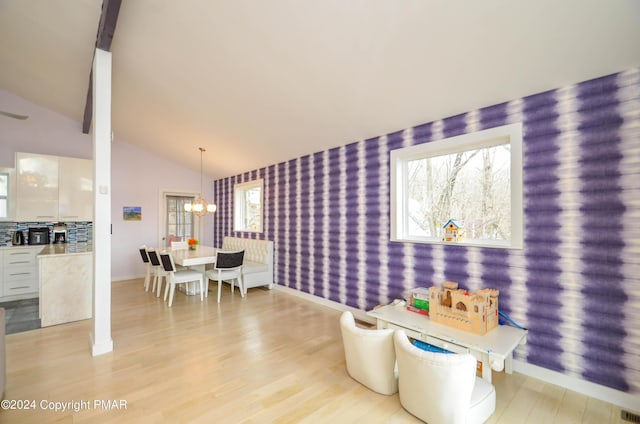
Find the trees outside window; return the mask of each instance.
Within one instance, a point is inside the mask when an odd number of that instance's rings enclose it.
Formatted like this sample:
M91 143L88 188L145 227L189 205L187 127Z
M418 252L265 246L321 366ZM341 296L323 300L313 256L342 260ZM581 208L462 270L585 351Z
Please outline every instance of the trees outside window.
M391 153L392 179L391 190L392 240L434 243L443 241L443 226L451 219L455 219L464 229L463 243L496 247L507 247L520 248L522 244L522 176L521 153L521 125L516 124L396 150Z
M263 185L263 179L237 184L234 189L235 200L234 205L234 231L258 232L262 232L262 225Z

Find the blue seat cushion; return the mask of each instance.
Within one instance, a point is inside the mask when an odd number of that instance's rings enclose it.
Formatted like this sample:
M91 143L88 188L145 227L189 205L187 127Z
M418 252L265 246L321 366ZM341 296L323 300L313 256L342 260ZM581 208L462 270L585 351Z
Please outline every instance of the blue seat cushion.
M453 352L425 342L416 339L412 343L414 346L420 349L427 351L439 353L453 353Z

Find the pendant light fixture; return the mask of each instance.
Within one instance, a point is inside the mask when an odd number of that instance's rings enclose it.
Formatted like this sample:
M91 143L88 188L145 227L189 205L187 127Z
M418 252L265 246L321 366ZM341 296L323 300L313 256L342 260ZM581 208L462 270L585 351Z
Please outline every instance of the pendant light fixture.
M200 153L200 164L201 184L201 188L199 196L194 199L189 203L184 203L184 208L186 212L191 212L199 216L203 216L209 213L214 213L217 208L215 204L209 202L204 198L203 194L202 185L203 175L202 156L206 149L199 147Z

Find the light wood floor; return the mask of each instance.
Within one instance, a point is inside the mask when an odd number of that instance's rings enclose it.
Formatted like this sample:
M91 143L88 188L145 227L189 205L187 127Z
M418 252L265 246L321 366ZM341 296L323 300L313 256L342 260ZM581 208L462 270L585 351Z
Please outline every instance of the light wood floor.
M191 422L214 423L414 423L419 421L403 410L397 396L378 395L361 386L346 374L338 321L340 312L275 290L251 289L246 299L230 293L228 285L224 286L222 302L218 305L214 293L203 303L196 297L177 294L172 309L143 289L141 280L113 283L112 329L114 352L94 358L90 354L89 339L91 320L7 335L7 384L5 399L35 402L35 410L0 410L0 423L118 423L125 422L176 423ZM619 407L518 374L493 373L497 394L497 407L489 423L621 423ZM94 408L94 400L126 401L126 410ZM42 409L52 407L55 401L71 403L80 411L55 412ZM79 404L86 400L90 407Z

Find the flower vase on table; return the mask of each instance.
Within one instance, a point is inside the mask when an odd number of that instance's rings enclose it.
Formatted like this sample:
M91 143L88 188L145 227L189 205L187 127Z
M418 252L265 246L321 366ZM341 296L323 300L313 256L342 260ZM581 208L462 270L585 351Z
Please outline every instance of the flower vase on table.
M196 250L196 248L198 244L198 240L194 238L189 238L191 239L188 239L189 250Z

